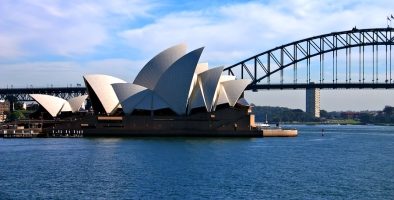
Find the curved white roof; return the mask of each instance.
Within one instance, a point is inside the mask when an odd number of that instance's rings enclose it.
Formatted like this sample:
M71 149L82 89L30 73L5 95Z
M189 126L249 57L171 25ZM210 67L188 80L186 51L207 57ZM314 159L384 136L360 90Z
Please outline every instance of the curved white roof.
M136 106L151 92L150 90L142 86L130 83L115 83L117 84L112 84L112 86L117 96L125 114L131 114Z
M157 95L154 92L153 94L153 108L151 109L156 110L167 108L171 107Z
M197 68L196 66L195 74L199 74L203 72L208 70L208 63L198 63Z
M62 109L61 107L61 112L72 112L71 105L66 101L63 105Z
M153 91L157 83L165 71L175 62L180 58L185 55L186 51L186 44L180 44L175 46L174 46L167 49L158 54L147 63L142 69L136 77L133 83L143 86Z
M228 103L227 96L225 91L222 85L220 83L219 85L217 91L215 102L214 109L212 110L215 110L215 107L218 105L224 104ZM229 75L221 75L219 81L219 83L225 82L226 81L235 80L236 78L235 76Z
M199 78L200 83L203 87L201 88L205 102L205 105L208 112L211 112L214 102L221 74L223 71L224 66L220 66L222 67L217 67L206 71L200 74L199 73L200 80Z
M251 81L250 79L242 79L238 80L226 81L221 83L225 91L226 95L228 101L230 106L234 106L239 98L246 87Z
M228 75L221 75L220 79L219 80L220 83L223 82L231 80L236 80L236 76Z
M48 111L51 116L56 117L58 113L59 113L63 106L66 102L64 99L49 95L39 94L29 94L30 96Z
M148 90L149 92L149 94L145 96L145 98L139 102L135 109L152 110L157 110L166 108L170 108L169 107L162 99L152 92L153 91Z
M189 94L191 90L191 86L195 70L204 47L203 47L190 52L178 60L172 65L167 69L158 82L154 90L153 91L167 103L173 111L180 115L186 115L186 107L188 102Z
M195 108L201 107L205 107L204 97L203 96L200 85L200 81L197 81L197 83L194 87L190 97L189 102L188 112L189 114L191 110Z
M96 74L91 74L93 75L89 75L83 76L83 77L85 81L85 85L87 85L89 96L93 95L90 93L94 92L101 104L107 114L110 114L118 106L119 102L115 93L111 85L111 84L118 83L126 83L126 82L118 78L106 75ZM89 89L88 85L90 86L93 91L89 91Z
M86 99L87 99L88 95L83 95L81 96L75 97L67 100L67 104L69 104L71 110L68 111L77 112ZM62 107L64 108L66 105L66 104ZM63 111L63 109L61 110Z
M222 85L220 85L219 88L217 95L217 97L214 109L212 110L215 110L215 107L218 105L224 104L228 103L227 96L225 91Z
M148 89L148 94L140 101L138 103L135 107L135 109L150 110L152 110L152 99L153 91L149 90Z

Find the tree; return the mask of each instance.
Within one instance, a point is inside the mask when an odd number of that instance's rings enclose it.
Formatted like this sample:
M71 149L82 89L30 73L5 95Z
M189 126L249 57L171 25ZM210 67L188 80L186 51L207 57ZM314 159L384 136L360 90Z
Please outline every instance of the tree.
M18 101L14 103L14 109L17 110L22 110L23 108L23 104L20 102Z
M360 116L359 117L361 122L365 124L372 123L374 122L374 118L371 114L367 113L360 113Z
M10 120L11 114L11 112L9 111L4 111L3 113L6 117L7 120Z
M320 110L320 117L327 118L334 118L334 116L330 113L329 113L325 110Z
M383 113L384 112L388 115L392 115L394 112L394 107L388 106L387 106L383 109Z
M13 120L22 119L26 119L26 118L22 112L20 111L15 111L12 113L11 114L9 119L13 121Z
M18 99L14 96L9 96L5 97L5 100L8 100L10 103L10 111L13 112L13 110L14 106L13 106L16 101L17 103Z

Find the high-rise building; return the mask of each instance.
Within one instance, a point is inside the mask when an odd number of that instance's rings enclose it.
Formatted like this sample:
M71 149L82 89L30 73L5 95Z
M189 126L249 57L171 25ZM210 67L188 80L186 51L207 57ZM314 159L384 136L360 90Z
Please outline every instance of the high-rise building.
M309 89L306 89L306 113L312 116L319 118L320 116L320 89L318 88L313 88ZM311 82L310 84L315 84L315 82Z

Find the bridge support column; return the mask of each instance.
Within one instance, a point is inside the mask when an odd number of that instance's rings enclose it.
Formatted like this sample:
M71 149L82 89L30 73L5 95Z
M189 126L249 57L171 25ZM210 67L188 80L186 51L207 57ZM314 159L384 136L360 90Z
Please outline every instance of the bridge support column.
M318 88L309 88L311 89L306 89L306 113L312 116L319 118L320 116L320 89ZM315 84L315 82L311 82L310 84Z

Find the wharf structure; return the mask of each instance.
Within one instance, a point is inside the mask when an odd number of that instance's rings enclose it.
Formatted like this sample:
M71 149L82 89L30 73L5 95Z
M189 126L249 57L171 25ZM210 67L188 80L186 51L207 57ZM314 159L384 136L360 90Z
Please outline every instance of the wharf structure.
M49 123L42 123L42 133L50 136L56 133L79 133L85 137L90 136L194 136L215 137L219 136L228 137L263 137L265 133L270 132L269 136L297 136L297 130L285 130L277 129L276 132L260 130L254 122L254 116L251 112L252 106L244 99L243 91L252 80L246 79L237 80L235 76L222 75L224 66L208 69L208 63L198 63L204 48L199 48L186 54L186 44L179 44L163 51L150 60L142 69L136 77L132 84L118 78L106 75L98 74L85 75L83 78L88 94L66 100L53 96L41 94L31 94L30 96L40 104L41 108L38 112L41 119L54 119ZM84 110L83 105L87 98L91 106L90 110Z

